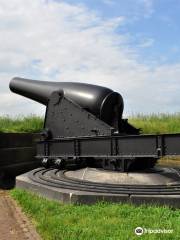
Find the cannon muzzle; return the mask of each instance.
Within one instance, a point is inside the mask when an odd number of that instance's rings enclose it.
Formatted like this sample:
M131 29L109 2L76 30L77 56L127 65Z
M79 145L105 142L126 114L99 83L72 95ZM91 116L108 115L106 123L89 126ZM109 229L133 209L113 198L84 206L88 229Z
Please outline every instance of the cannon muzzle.
M118 93L108 88L89 84L70 82L52 82L32 80L20 78L17 77L12 79L10 83L10 87L11 91L36 101L42 104L47 105L49 99L51 95L54 91L64 91L64 96L96 116L105 122L111 125L118 119L121 119L123 110L123 100L122 96Z

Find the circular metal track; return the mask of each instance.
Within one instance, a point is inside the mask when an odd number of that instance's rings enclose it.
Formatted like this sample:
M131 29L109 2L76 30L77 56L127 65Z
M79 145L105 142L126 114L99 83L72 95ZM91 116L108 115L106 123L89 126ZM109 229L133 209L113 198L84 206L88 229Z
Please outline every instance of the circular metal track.
M70 178L65 175L66 171L64 170L39 168L34 170L29 173L29 178L33 181L47 186L77 191L90 192L102 193L113 194L127 194L132 195L130 194L143 195L180 195L180 181L173 184L163 185L131 185L100 183L88 181L81 180ZM172 169L179 177L180 175L180 170L178 169Z

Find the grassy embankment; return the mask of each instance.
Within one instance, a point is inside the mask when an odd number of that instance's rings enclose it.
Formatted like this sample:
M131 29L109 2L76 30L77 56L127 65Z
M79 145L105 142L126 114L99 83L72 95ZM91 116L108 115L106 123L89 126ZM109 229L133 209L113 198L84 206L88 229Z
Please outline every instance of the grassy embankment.
M180 113L178 114L171 115L165 114L154 114L147 116L149 115L137 115L130 117L129 118L129 122L136 127L142 129L142 133L147 134L169 133L180 133ZM27 117L23 117L11 118L7 116L5 117L0 117L0 132L37 132L41 130L43 126L43 119L40 117L32 115L32 116Z
M1 116L0 119L0 132L16 132L20 133L24 132L28 133L35 132L39 132L43 127L43 120L41 117L33 115L29 115L31 116L23 117L18 117L12 118L8 116Z
M179 226L180 220L180 210L166 207L146 206L140 206L138 207L127 204L117 204L99 203L93 206L79 205L66 205L44 199L21 190L16 189L10 192L13 198L17 200L23 209L31 218L38 230L44 240L109 240L144 239L171 239L178 240L180 235L180 230ZM180 132L180 114L175 115L139 116L130 118L130 122L139 128L144 129L143 133L157 133ZM0 131L7 132L38 132L43 126L41 118L32 116L28 118L11 119L9 118L0 118ZM174 234L144 234L143 236L139 237L134 234L134 230L137 226L154 229L172 229Z
M129 122L133 125L137 127L142 129L142 133L149 134L171 133L180 133L180 113L176 113L178 114L161 114L143 115L138 115L132 116L129 118Z

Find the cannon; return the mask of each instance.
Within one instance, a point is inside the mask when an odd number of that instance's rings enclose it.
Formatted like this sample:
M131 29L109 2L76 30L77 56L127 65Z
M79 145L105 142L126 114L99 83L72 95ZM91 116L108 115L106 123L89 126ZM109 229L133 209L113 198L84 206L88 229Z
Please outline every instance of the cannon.
M38 81L30 80L19 78L13 78L10 83L10 87L11 91L36 101L47 106L51 95L54 92L58 92L66 98L77 104L83 109L92 114L115 129L120 132L133 133L138 134L140 131L129 124L128 125L126 120L122 121L122 116L124 105L122 96L118 93L108 88L103 87L89 84L69 82L56 82Z
M122 96L118 93L108 88L89 84L69 82L53 82L30 80L16 77L11 80L10 84L10 88L13 92L36 101L42 104L46 105L46 112L43 131L40 133L41 137L36 143L36 158L44 167L54 167L62 169L67 168L79 168L83 166L100 167L107 170L112 170L124 172L129 171L140 170L148 168L152 168L160 157L165 156L180 155L180 134L150 135L146 135L140 134L140 130L128 123L128 119L123 119L123 112L124 104Z

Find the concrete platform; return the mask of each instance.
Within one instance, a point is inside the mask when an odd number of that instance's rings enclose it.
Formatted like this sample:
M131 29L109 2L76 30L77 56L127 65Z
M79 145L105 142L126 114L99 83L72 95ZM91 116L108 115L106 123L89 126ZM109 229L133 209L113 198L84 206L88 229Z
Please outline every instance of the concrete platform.
M87 168L81 169L74 171L69 171L65 172L65 176L69 178L84 181L88 181L96 183L114 184L133 185L167 185L180 184L180 177L179 172L177 172L172 168L159 168L161 167L139 172L117 172L98 169L92 168Z
M128 194L117 195L97 193L94 192L78 191L67 189L58 188L45 185L34 182L29 178L28 173L21 175L16 178L16 187L22 189L30 191L37 194L41 196L47 197L48 199L52 199L57 200L63 203L81 203L92 204L98 201L104 201L127 202L129 198Z
M126 174L122 173L114 173L97 169L84 169L73 171L67 171L63 173L64 178L59 177L63 172L56 170L37 169L37 171L32 172L21 175L16 178L16 187L36 193L39 195L65 203L86 204L92 204L99 201L131 203L136 204L146 204L167 205L173 207L180 208L180 192L178 187L180 182L180 176L178 176L178 172L173 173L174 169L160 169L146 173L135 173ZM105 191L106 192L100 191L97 187L98 182L103 185L99 185L100 189L109 184L111 189L111 186L121 190L122 185L124 187L122 191L117 191L117 193ZM160 185L166 188L167 186L167 192L162 189L158 190L157 180L160 179ZM173 187L174 192L169 191L169 187ZM75 185L67 185L72 182L75 181ZM144 185L142 192L138 192L143 185ZM87 183L87 189L85 185L82 189L83 183ZM128 189L130 185L136 187L131 189ZM136 189L137 183L139 186L136 194ZM153 194L151 194L151 186L152 188ZM157 188L157 194L154 192ZM145 178L141 176L145 174ZM51 180L53 184L50 186ZM104 178L101 178L103 174ZM34 181L32 177L32 176L34 176Z

